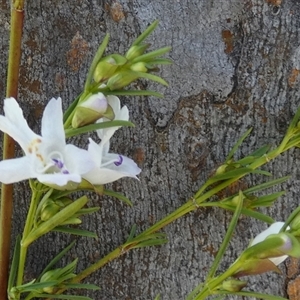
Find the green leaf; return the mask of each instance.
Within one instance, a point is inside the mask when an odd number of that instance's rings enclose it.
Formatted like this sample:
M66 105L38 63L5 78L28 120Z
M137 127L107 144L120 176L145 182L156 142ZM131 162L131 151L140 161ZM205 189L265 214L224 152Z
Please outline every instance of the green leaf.
M173 63L174 62L170 59L162 58L157 58L152 60L150 60L152 61L148 63L147 62L146 67L151 69L154 65L169 65Z
M166 234L162 233L152 233L154 234L144 235L140 235L137 237L133 239L128 243L127 244L129 244L131 249L144 247L161 245L167 243L168 241L166 237ZM124 247L126 248L126 247L126 243Z
M214 261L208 273L206 282L210 282L208 281L215 276L215 272L216 272L220 264L222 257L223 257L232 237L233 233L235 229L239 218L242 212L243 204L245 197L241 191L239 193L238 199L238 203L235 209L234 214L231 220L222 243Z
M137 62L147 62L151 63L152 58L153 59L155 59L159 56L163 55L171 50L172 48L168 46L169 47L164 47L147 53L143 55L139 56L131 61L132 63L133 64Z
M99 47L94 57L88 73L84 88L84 90L88 90L93 78L94 71L104 52L106 48L109 41L109 35L107 34L103 40L103 41Z
M116 198L122 201L128 205L131 206L133 206L132 202L125 196L122 194L118 193L114 191L105 189L104 191L104 195L111 196Z
M135 223L132 227L129 235L126 242L127 243L131 241L132 241L133 238L136 232L136 227L137 227Z
M8 282L8 286L7 290L10 291L10 289L14 286L17 273L18 269L19 260L20 256L20 244L21 238L19 234L16 239L13 256L12 263L10 267L10 270Z
M134 124L128 121L118 120L113 120L115 121L110 121L98 123L96 123L88 125L78 128L74 129L76 128L67 129L65 130L66 138L86 133L100 129L108 128L112 127L121 126L125 126L134 127Z
M30 232L30 234L21 242L23 247L28 247L30 244L41 236L47 233L68 219L72 216L87 203L88 199L85 195L67 206L55 215L45 222L39 225L37 228Z
M290 176L287 176L283 177L269 181L259 185L254 186L243 191L247 194L251 193L264 190L265 189L269 188L282 183L290 178Z
M91 284L75 283L67 283L63 285L69 289L83 289L96 290L100 290L100 289L97 285Z
M89 231L76 228L62 226L58 226L54 228L53 231L58 232L70 234L81 236L83 236L91 238L98 238L97 234L94 233Z
M255 200L250 202L250 207L267 207L272 205L273 203L273 202L286 193L285 191L280 191L282 192L279 192L263 196L262 196Z
M296 112L296 113L293 118L292 121L291 121L287 131L287 133L292 133L293 129L296 127L298 122L300 118L300 107L299 107Z
M228 163L230 159L232 159L233 156L237 150L246 138L248 137L252 130L252 128L251 128L245 132L242 136L236 143L232 149L229 153L225 161L225 163Z
M63 117L63 123L65 123L70 115L71 115L77 105L80 98L82 94L83 93L80 93L71 104L67 109L64 114Z
M207 184L211 185L212 184L216 182L225 180L237 177L240 177L244 175L249 174L254 172L254 170L250 168L249 168L244 167L232 170L231 170L221 174L213 176L212 178L208 179Z
M100 207L90 207L92 208L88 208L80 209L74 216L76 217L87 214L90 214L96 212L100 210Z
M249 156L260 157L266 154L270 149L270 145L265 145L260 148L251 153Z
M271 224L275 222L272 218L257 211L243 207L242 210L242 214L256 219L260 220L269 224ZM236 208L236 206L230 204L222 201L217 201L219 202L211 202L201 203L200 206L203 207L219 207L234 212Z
M158 24L158 20L155 20L151 25L147 27L145 31L140 35L138 37L132 44L132 46L134 45L138 45L142 42L154 31Z
M148 73L139 72L135 72L140 78L144 78L152 81L157 82L163 85L168 86L168 84L165 80L158 76Z
M123 96L153 96L159 98L163 98L163 96L162 94L155 91L147 90L115 90L111 91L108 91L104 94L108 95Z
M57 262L61 260L61 259L74 245L76 241L74 241L65 248L58 254L54 257L44 269L38 278L39 281L42 276L43 274L52 269L52 268Z
M42 289L47 287L51 287L56 285L57 283L58 285L58 281L50 281L46 282L42 282L28 284L16 287L21 293L30 292L37 292Z
M257 174L268 176L272 176L272 172L271 174L270 172L258 169L255 170L254 169L252 173Z
M161 300L160 294L158 294L155 298L154 300Z
M250 291L231 292L228 291L215 291L216 294L232 295L248 297L253 297L257 299L274 300L287 300L289 299L278 296L264 294Z
M67 295L58 295L42 294L37 294L36 297L42 298L57 299L74 300L92 300L94 299L85 296L81 296Z

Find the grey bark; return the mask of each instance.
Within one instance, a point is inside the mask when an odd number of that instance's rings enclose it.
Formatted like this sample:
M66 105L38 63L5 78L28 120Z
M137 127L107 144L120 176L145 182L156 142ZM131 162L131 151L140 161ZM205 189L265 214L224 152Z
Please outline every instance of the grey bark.
M37 0L26 4L19 100L31 127L39 133L41 112L50 97L62 97L65 109L82 89L88 67L97 48L106 33L112 34L108 51L124 53L132 40L155 19L160 20L159 27L148 40L156 47L172 45L170 56L175 63L171 66L162 67L160 73L171 85L167 88L143 82L142 88L156 89L165 94L165 99L122 97L122 103L128 106L135 128L119 130L112 142L113 151L135 158L143 169L139 181L124 179L111 185L115 190L124 192L135 203L132 209L113 199L91 195L91 205L101 205L100 212L84 220L83 227L96 232L99 236L98 240L79 238L70 256L81 258L77 269L81 270L105 255L124 242L133 224L141 231L177 208L192 195L225 158L233 144L249 127L253 127L253 132L238 154L244 155L264 144L278 144L299 104L300 33L300 5L298 0L281 1L267 0L190 1L108 0L47 1ZM190 214L162 230L168 235L169 243L161 247L134 250L107 265L85 281L101 286L101 291L84 293L95 299L153 299L159 292L163 299L182 299L203 280L223 238L231 218L231 213L216 209L205 209ZM280 187L288 191L273 207L265 211L277 220L284 220L299 203L299 150L293 150L271 163L265 168L277 177L291 175L291 179ZM52 256L75 238L53 233L40 240L30 249L26 275L28 279L35 278ZM236 233L222 264L223 271L248 244L250 239L267 225L245 217L239 221ZM296 276L288 274L287 264L281 264L282 274L268 274L249 279L252 290L286 296L288 282ZM5 82L7 59L10 9L8 1L2 1L0 15L1 46L0 91L1 98L5 98ZM14 236L22 230L29 200L27 183L21 183L16 186L16 196L13 223ZM87 144L86 136L77 141L83 146ZM252 178L247 181L248 185L255 183L258 179Z

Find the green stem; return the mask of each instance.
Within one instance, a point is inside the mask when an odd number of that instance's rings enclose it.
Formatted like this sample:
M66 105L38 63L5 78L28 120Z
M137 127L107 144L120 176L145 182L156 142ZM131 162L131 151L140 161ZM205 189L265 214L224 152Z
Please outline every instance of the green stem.
M0 299L7 299L7 287L9 267L9 262L11 238L11 225L13 201L13 185L6 185L2 184L1 193L0 227ZM18 90L19 67L21 56L21 44L23 24L24 14L23 8L24 6L24 1L12 1L11 22L10 38L9 57L8 64L7 83L6 96L17 98ZM14 158L14 140L5 134L3 140L3 159Z
M225 291L221 291L216 294L222 295L226 295L231 294L237 296L254 297L258 299L273 300L288 300L287 298L279 297L281 296L268 295L266 294L249 291L231 292Z
M28 246L23 246L23 242L32 230L35 218L35 213L42 193L32 188L32 195L29 210L27 215L26 222L24 227L23 234L21 242L20 253L18 271L16 284L17 286L22 285L23 281L24 269L25 265Z
M195 294L192 292L188 297L188 299L198 300L202 300L204 299L213 293L213 290L220 286L227 278L229 278L239 270L241 266L242 262L240 261L236 261L231 267L222 274L219 276L211 280L205 285L203 290L195 297L191 297Z
M156 232L188 213L200 207L203 202L240 179L271 160L278 156L291 147L286 147L287 141L284 137L284 142L277 148L271 151L266 155L260 157L249 166L250 171L237 176L221 182L215 187L203 194L204 190L208 187L207 183L204 184L204 188L200 188L198 192L189 200L179 208L159 221L136 237L137 239ZM131 249L135 248L136 244L131 244L125 243L94 264L90 266L71 280L75 283L79 282L105 265ZM211 281L208 286L212 288L217 286L225 279L231 276L235 272L236 263L229 270L219 277ZM60 294L66 289L61 289L55 294ZM300 143L300 138L298 144Z

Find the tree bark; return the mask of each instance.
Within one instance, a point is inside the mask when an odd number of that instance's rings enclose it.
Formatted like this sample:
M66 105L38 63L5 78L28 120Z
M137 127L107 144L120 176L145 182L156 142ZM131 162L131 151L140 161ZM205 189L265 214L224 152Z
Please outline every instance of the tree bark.
M133 209L115 199L90 195L90 205L101 205L100 212L84 219L83 227L96 232L100 239L95 240L52 233L43 238L30 249L26 273L27 280L35 278L51 258L74 238L77 242L69 257L79 257L78 272L124 242L133 224L137 224L139 232L145 229L183 204L224 160L235 142L248 128L253 127L253 132L237 154L243 156L265 144L278 145L299 104L300 44L300 5L298 0L247 0L207 1L203 0L177 1L122 0L116 1L85 0L63 1L30 1L26 4L22 63L19 92L19 102L32 129L39 133L42 110L50 98L61 96L65 108L82 90L87 71L96 50L107 32L111 37L108 49L110 53L124 53L132 41L156 18L160 21L158 28L147 40L155 47L172 46L170 57L175 64L162 67L159 73L171 85L167 88L141 81L137 84L139 88L155 89L165 94L164 100L151 97L121 97L122 103L128 106L132 122L136 124L136 128L122 128L111 142L114 151L134 158L143 170L138 181L130 179L120 180L112 185L113 189L124 192L134 203ZM94 299L154 299L159 292L163 299L184 299L189 292L204 279L224 236L232 214L219 209L200 209L163 229L170 241L164 246L134 250L107 265L85 280L100 286L100 292L82 292ZM291 179L279 188L288 191L272 208L263 210L279 221L283 220L299 205L300 177L298 168L300 153L296 148L266 166L275 178L291 174ZM289 290L291 300L296 291L293 281L299 274L289 267L297 262L293 261L281 265L282 274L270 274L249 278L249 288L286 297ZM222 271L231 264L254 236L267 225L244 216L239 222L236 233L222 264ZM0 93L4 99L10 9L8 1L2 1L0 13L1 50ZM22 231L29 200L29 186L23 182L16 185L16 195L13 222L14 237ZM245 187L260 182L261 178L254 177L242 182ZM87 143L87 135L74 141L84 147Z

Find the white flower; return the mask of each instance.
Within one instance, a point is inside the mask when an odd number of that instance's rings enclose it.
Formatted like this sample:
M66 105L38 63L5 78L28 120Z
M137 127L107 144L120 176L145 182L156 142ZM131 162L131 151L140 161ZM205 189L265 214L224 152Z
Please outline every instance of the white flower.
M41 136L34 133L29 127L26 120L24 119L23 112L14 98L7 98L4 103L4 108L5 116L0 116L0 130L11 136L19 144L25 153L24 157L5 160L0 162L0 181L6 184L17 182L31 178L36 178L43 183L61 186L65 186L69 181L78 183L81 182L81 174L86 173L95 166L86 150L80 149L73 145L66 145L63 124L61 99L51 99L45 109L42 117Z
M129 113L128 108L124 105L121 109L120 102L120 101L118 97L111 95L106 96L108 103L112 108L114 113L114 120L119 120L128 121L129 119ZM111 137L113 136L114 132L120 128L120 126L116 126L114 127L113 127L102 129L97 130L97 133L102 142L104 143L108 142ZM110 120L104 117L98 120L97 123L105 122Z
M105 142L101 141L99 145L91 139L89 139L88 151L96 165L96 167L85 174L81 176L91 183L95 185L100 185L112 182L117 180L123 177L129 177L138 178L136 177L142 170L137 166L135 162L129 158L118 154L108 153L109 149L109 141Z
M260 242L264 241L269 235L279 233L279 232L285 223L283 222L276 222L269 226L269 228L263 231L254 238L250 244L250 246L252 246L259 243ZM276 266L280 264L282 262L288 257L287 255L283 255L283 256L271 258L268 259L273 262ZM289 229L289 228L290 227L286 228Z

